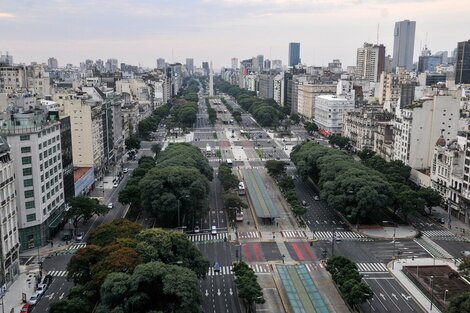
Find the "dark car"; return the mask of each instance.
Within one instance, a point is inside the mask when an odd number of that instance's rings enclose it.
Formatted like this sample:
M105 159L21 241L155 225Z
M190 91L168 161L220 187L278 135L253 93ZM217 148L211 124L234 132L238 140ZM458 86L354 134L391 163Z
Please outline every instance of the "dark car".
M73 238L72 237L70 234L66 234L62 236L62 240L65 241L69 241Z

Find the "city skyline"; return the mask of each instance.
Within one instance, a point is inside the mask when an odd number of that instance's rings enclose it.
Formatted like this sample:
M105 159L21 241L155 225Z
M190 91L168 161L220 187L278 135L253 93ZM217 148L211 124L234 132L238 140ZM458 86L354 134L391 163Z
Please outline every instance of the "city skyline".
M385 44L387 56L393 54L393 31L395 22L407 19L416 21L414 57L415 62L425 44L434 52L442 50L450 52L457 47L457 42L468 40L469 22L464 19L469 10L463 0L443 2L421 0L409 1L315 1L236 1L215 1L211 0L159 2L143 1L136 5L131 1L83 1L77 4L70 1L19 2L7 0L0 12L0 27L14 31L4 32L0 41L0 52L14 55L14 63L45 62L51 57L57 58L60 66L70 63L77 65L87 59L99 59L115 58L124 63L155 67L157 58L161 57L170 62L183 62L187 58L194 58L195 65L200 66L201 62L212 60L215 68L230 67L230 58L235 57L241 60L261 54L267 59L280 59L287 65L289 42L300 42L302 62L311 65L325 65L333 59L340 59L344 66L355 64L356 51L364 42L377 43L377 29L379 24L379 43Z

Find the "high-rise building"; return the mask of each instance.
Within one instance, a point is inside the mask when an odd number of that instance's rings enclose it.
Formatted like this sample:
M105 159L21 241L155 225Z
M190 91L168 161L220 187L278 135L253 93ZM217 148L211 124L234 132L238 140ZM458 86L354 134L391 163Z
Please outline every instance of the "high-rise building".
M165 59L161 58L158 58L156 62L157 62L157 69L165 69L166 65Z
M289 44L289 55L288 59L289 61L288 63L289 67L293 67L301 63L300 52L300 43L292 42L290 43Z
M118 60L116 59L108 59L106 62L106 71L109 73L115 73L118 69Z
M357 49L357 61L355 70L355 74L356 78L366 80L371 82L375 82L379 81L380 75L384 70L385 62L385 45L375 45L367 43L364 43L363 47Z
M457 55L455 65L455 84L470 84L470 40L467 41L459 42L457 49Z
M14 169L13 160L10 154L10 148L4 139L0 136L0 180L2 185L0 195L0 218L2 221L2 227L0 228L1 244L0 258L1 264L0 286L9 287L19 274L19 244L18 225L17 196L15 190L16 175Z
M0 55L0 63L5 64L3 65L8 65L12 66L13 64L13 56L9 54L8 55L8 51L5 55Z
M236 69L238 68L238 58L232 58L231 61L231 68L235 70Z
M204 72L204 76L205 74L206 76L209 75L209 69L210 71L209 64L208 62L202 62L202 67Z
M194 72L194 59L192 58L186 58L186 69L189 75L192 75Z
M282 60L273 60L272 63L272 69L282 69Z
M55 114L51 115L45 110L30 110L23 113L18 113L5 117L0 124L0 133L5 137L9 143L15 166L16 181L15 185L17 198L19 238L21 245L21 250L29 249L42 246L58 232L58 227L62 221L65 207L64 203L63 178L60 132L60 123Z
M394 34L394 41L393 54L392 69L394 70L398 67L402 67L408 70L412 70L413 64L413 57L414 49L416 21L403 20L395 23Z
M264 69L271 69L271 60L267 59L265 60L264 61Z
M212 97L214 96L214 89L213 76L213 72L212 61L210 62L209 77L209 96Z
M52 57L48 59L48 67L51 69L57 69L58 67L58 62L56 58Z
M259 74L259 97L263 99L272 99L274 96L274 79L276 75L276 73L272 72L266 72Z
M264 64L264 57L263 55L259 55L256 57L257 61L258 69L261 70L263 70Z

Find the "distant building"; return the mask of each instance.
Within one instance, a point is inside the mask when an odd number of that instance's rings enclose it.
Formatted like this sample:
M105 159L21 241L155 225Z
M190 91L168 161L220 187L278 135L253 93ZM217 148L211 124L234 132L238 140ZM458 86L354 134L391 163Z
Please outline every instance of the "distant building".
M204 71L204 75L207 76L209 75L209 63L207 62L202 62L202 67Z
M459 42L457 49L457 53L455 67L455 84L470 84L470 40L467 41Z
M272 60L271 65L272 69L282 69L282 60Z
M346 97L334 95L322 95L316 97L315 104L315 122L319 128L329 133L334 134L339 134L342 132L343 120L343 115L354 110L355 106L354 97Z
M158 58L156 62L157 62L157 69L162 69L162 70L166 68L166 64L165 59L161 58Z
M18 224L17 198L15 185L17 177L12 156L10 153L10 147L4 139L0 136L0 177L1 183L0 202L0 219L2 222L2 227L0 228L1 244L0 258L1 264L0 286L4 288L10 286L19 274L19 251L20 247L19 243Z
M288 63L289 67L293 67L301 63L300 52L300 43L292 42L290 43L289 44L289 52Z
M5 55L0 55L0 63L5 64L3 65L8 65L13 66L13 56L9 54L8 55L8 51Z
M49 69L57 69L58 67L58 62L56 58L52 57L48 59L48 65Z
M276 75L276 73L266 72L262 72L264 73L259 74L259 92L258 96L263 99L272 99L274 96L274 79Z
M118 64L119 64L117 59L108 59L105 66L107 74L108 73L116 73L118 70Z
M267 70L271 69L271 61L269 59L265 59L267 60L264 60L264 69L269 69Z
M262 55L257 55L256 59L258 68L259 71L263 70L264 66L264 56Z
M238 68L238 58L232 58L231 61L231 68L234 70Z
M60 124L62 158L63 178L64 198L66 203L71 197L75 197L74 190L73 163L72 135L71 124L70 116L59 116Z
M296 112L307 120L311 120L315 118L315 109L316 97L322 95L331 94L335 94L337 88L336 84L316 84L304 82L297 85L297 105Z
M194 59L192 58L187 58L186 61L186 65L185 63L186 69L189 75L192 75L194 72Z
M394 34L393 58L392 65L393 71L398 67L402 67L408 70L413 70L413 58L415 37L416 21L403 20L395 23Z
M26 74L23 66L15 66L3 64L0 64L0 93L5 93L9 94L18 89L25 88L27 83Z
M384 70L385 64L385 45L375 45L367 43L364 43L363 47L357 49L357 58L356 62L355 75L357 79L366 80L370 82L375 82L379 81L380 75Z

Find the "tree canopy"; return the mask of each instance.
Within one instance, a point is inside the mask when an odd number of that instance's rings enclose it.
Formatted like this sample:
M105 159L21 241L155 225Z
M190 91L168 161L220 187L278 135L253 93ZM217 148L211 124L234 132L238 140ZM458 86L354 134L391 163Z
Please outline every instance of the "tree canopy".
M93 215L101 215L106 214L109 210L107 206L100 204L98 200L94 199L84 196L78 196L76 197L72 197L68 202L70 208L67 212L67 217L72 219L74 227L77 228L80 220L83 220L84 225Z

